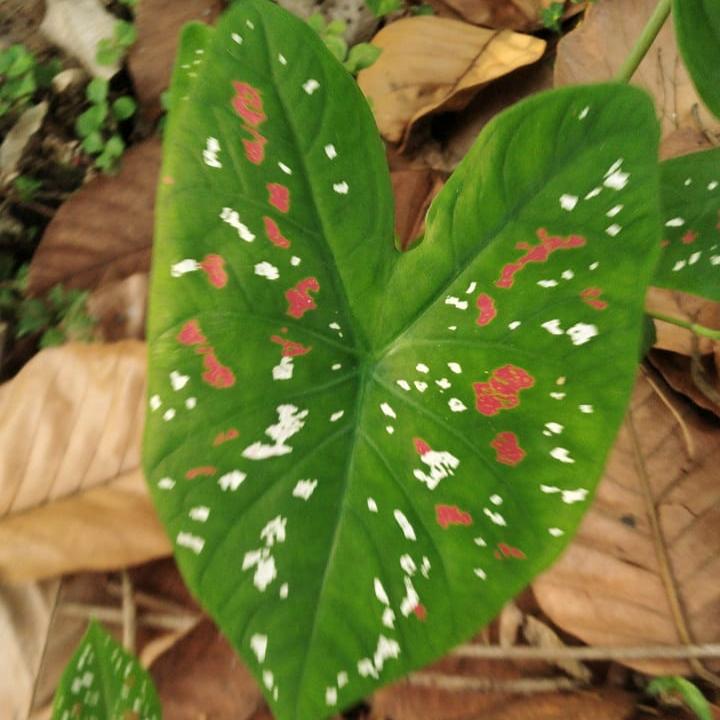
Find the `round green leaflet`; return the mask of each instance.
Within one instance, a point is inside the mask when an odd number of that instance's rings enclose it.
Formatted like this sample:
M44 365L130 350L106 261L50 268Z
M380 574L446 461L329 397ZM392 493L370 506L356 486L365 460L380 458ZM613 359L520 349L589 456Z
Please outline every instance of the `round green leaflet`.
M587 506L627 402L641 337L643 296L659 252L657 127L650 101L637 89L615 85L563 89L522 102L489 125L430 210L424 243L402 256L393 247L392 201L384 151L367 106L352 80L308 27L264 0L249 0L234 6L213 31L193 26L186 31L175 71L160 191L149 334L151 347L145 469L158 510L174 542L185 579L256 674L278 719L306 720L329 716L388 681L430 661L471 635L563 550Z

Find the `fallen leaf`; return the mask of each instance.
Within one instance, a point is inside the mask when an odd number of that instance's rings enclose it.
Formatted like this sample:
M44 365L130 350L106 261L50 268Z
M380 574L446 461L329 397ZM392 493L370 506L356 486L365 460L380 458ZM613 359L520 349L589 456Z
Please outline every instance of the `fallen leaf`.
M720 330L720 304L695 296L675 291L650 287L646 297L646 308L648 312L664 314L688 322L693 322L714 329ZM706 337L699 337L694 340L691 332L675 324L655 319L654 322L657 336L654 345L656 349L668 350L689 356L693 354L694 344L697 340L697 352L704 354L712 352L717 344Z
M210 620L205 620L152 665L151 672L160 696L165 716L174 720L196 720L202 716L217 720L249 720L264 704L261 691L248 671Z
M565 36L559 43L555 68L555 82L556 86L604 81L614 78L635 45L657 4L657 0L635 0L629 3L624 0L599 0L589 6L583 22L573 31ZM714 118L700 100L679 55L672 22L670 18L661 31L633 77L633 82L647 90L654 98L664 137L680 127L697 127L698 123L707 130L716 134L720 133L720 120Z
M181 29L187 22L196 21L211 23L215 20L222 8L222 3L217 0L175 0L171 2L164 0L142 0L137 7L135 18L138 37L128 56L128 66L133 79L135 91L146 117L152 120L157 118L162 112L160 96L168 88L172 67L174 62Z
M119 71L119 64L101 65L96 60L97 45L101 39L112 38L117 18L106 10L100 0L46 0L46 14L39 29L51 42L79 61L94 77L109 79Z
M688 397L699 406L720 416L720 405L713 401L709 395L713 392L720 395L720 380L715 358L711 355L700 356L699 360L702 373L702 380L710 386L709 392L696 385L692 375L692 358L681 354L653 349L647 356L652 365L660 372L667 383L676 391Z
M43 582L0 587L0 646L3 650L3 671L0 675L0 699L5 717L11 720L20 720L27 717L31 705L36 679L44 652L53 611L59 588L58 579Z
M548 649L554 649L567 647L560 637L549 625L532 615L528 615L525 619L523 630L525 638L531 646ZM588 684L592 678L592 674L588 668L583 662L573 659L556 660L552 663L566 672L569 676Z
M414 125L429 113L463 109L482 86L518 68L536 62L543 54L546 44L544 40L506 30L495 31L448 19L429 16L403 18L386 26L373 39L373 44L383 49L375 64L359 73L358 83L371 102L381 134L391 142L406 141Z
M161 143L156 137L132 147L123 157L120 172L115 176L99 176L78 191L62 205L47 228L30 264L29 287L31 294L42 294L58 283L75 288L93 289L108 282L121 279L138 272L149 272L154 218L154 199L160 165Z
M424 231L425 216L432 201L442 188L444 181L443 175L429 169L406 169L391 172L391 178L395 203L395 229L400 249L405 250L421 237Z
M49 577L80 569L102 569L123 567L170 553L169 543L157 520L139 467L141 435L145 405L145 345L134 340L110 345L69 345L43 350L29 362L13 380L0 387L0 580L13 582Z
M0 187L16 177L21 160L30 140L41 128L49 106L47 102L40 102L24 111L5 137L0 147Z
M711 149L713 144L706 134L697 129L689 127L680 127L663 138L660 148L660 160L665 160L699 151Z
M541 608L555 624L591 645L677 645L683 642L670 608L669 596L660 575L657 552L659 541L654 538L644 498L644 482L636 464L631 420L664 544L668 552L673 579L692 639L700 643L720 642L720 587L716 581L720 568L720 485L717 481L717 469L720 458L720 428L674 396L664 385L661 390L672 412L650 382L661 388L662 380L639 377L627 421L622 428L594 502L571 546L556 564L532 585ZM651 674L686 674L692 671L684 661L652 660L627 660L622 663Z
M144 339L147 304L148 278L147 273L136 273L122 280L113 281L103 285L92 292L87 301L87 313L97 321L96 333L100 341L111 342L129 338Z

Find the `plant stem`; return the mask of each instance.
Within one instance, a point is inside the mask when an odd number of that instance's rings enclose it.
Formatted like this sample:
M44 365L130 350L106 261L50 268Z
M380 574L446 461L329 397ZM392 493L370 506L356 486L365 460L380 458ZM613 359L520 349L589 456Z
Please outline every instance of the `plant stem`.
M657 7L646 25L638 41L618 73L615 79L619 82L629 82L635 72L670 14L671 8L671 0L659 0Z
M720 330L716 330L688 321L661 313L652 311L647 311L647 315L653 318L685 328L695 334L714 340L720 340Z

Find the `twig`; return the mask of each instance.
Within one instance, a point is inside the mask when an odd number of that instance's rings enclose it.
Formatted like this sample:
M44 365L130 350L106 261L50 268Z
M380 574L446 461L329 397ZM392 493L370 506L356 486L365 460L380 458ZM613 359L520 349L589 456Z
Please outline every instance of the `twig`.
M703 365L699 348L699 339L694 334L692 337L691 360L691 378L696 388L710 401L717 406L720 406L720 394L707 379Z
M81 603L65 603L58 609L60 613L71 617L84 618L94 617L109 624L116 625L123 625L124 618L122 609L98 605L93 605ZM172 631L184 630L196 621L197 616L189 613L184 615L172 614L146 613L138 616L137 625Z
M683 644L690 645L694 643L689 629L676 585L668 550L660 524L646 468L633 418L632 406L628 412L627 420L631 438L637 471L653 538L653 543L658 563L658 571L664 587L676 629ZM705 668L697 657L691 657L686 659L694 673L707 682L720 688L720 678Z
M489 660L579 660L602 661L640 659L673 659L710 658L720 657L720 644L702 644L673 646L659 645L635 646L593 646L546 648L523 646L502 647L498 646L468 645L458 646L451 654L460 657Z
M128 571L123 569L121 573L122 591L122 609L123 647L131 653L135 653L137 617L136 607L133 595L133 586Z
M410 685L437 688L452 691L499 692L522 694L549 692L561 690L572 690L584 687L583 683L563 677L549 678L522 678L507 680L496 680L491 678L448 675L424 672L411 674L407 679Z
M144 592L139 590L135 590L134 595L135 602L138 607L143 607L155 610L164 613L174 613L186 616L188 609L180 604ZM122 598L122 584L114 581L109 581L106 586L108 594L117 598Z

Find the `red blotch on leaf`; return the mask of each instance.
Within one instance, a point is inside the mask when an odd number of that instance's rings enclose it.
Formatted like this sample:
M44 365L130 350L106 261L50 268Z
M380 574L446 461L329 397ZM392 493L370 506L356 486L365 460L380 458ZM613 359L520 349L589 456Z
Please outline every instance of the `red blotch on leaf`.
M481 294L477 296L476 305L479 311L479 314L476 320L476 324L480 326L486 326L495 318L497 313L493 298L486 294Z
M526 559L525 553L519 549L502 542L498 544L498 548L504 557L511 557L517 559ZM497 553L495 557L499 557Z
M521 462L524 458L526 453L519 445L517 436L511 432L499 432L489 445L496 451L496 461L503 464L514 466Z
M419 620L424 622L427 618L427 611L425 607L422 603L418 603L412 611Z
M502 269L499 277L495 284L498 288L511 288L514 283L515 275L530 263L546 263L552 253L558 250L567 250L583 246L587 243L584 237L577 235L571 235L567 237L549 235L546 229L540 227L537 231L537 236L540 242L534 246L524 242L516 243L516 249L525 250L524 255L514 262L506 264Z
M217 288L223 288L227 284L228 276L224 269L224 260L220 255L214 254L209 254L201 261L200 266L207 276L210 283Z
M692 244L697 239L698 235L694 230L688 230L683 236L681 240L682 244Z
M606 301L598 299L602 294L602 290L599 288L587 288L581 291L580 296L586 304L595 309L600 311L606 309L608 305Z
M184 345L191 345L206 344L207 341L201 330L197 320L190 320L185 323L177 336L177 340Z
M186 472L186 478L190 480L200 476L212 476L217 472L217 468L213 466L199 466L191 469Z
M231 369L220 363L212 349L210 349L204 353L204 365L206 370L202 375L203 381L216 388L223 389L233 386L235 383L235 376Z
M257 136L252 140L243 139L242 141L247 159L254 164L259 165L264 161L264 147L267 141L263 136L257 134Z
M437 522L442 528L446 529L451 525L459 525L468 526L472 524L472 518L470 514L461 510L455 505L449 505L439 504L435 506L436 512L436 518Z
M315 277L310 277L299 281L296 286L286 291L285 296L288 303L288 307L287 314L297 319L302 318L305 313L317 308L315 301L310 297L309 292L319 292L320 288L319 283Z
M263 217L263 220L267 236L271 243L278 247L285 249L289 248L291 243L288 239L283 236L276 222L272 219L268 217Z
M415 449L418 454L422 456L426 453L431 451L431 448L427 442L420 438L416 437L417 438L413 438L413 442Z
M268 183L266 187L269 195L268 202L279 210L280 212L287 213L290 206L290 190L285 186L278 183Z
M519 405L520 401L519 396L520 392L531 387L535 384L534 378L522 368L509 364L494 370L488 381L472 383L476 398L476 410L485 416L493 416L502 410L511 409Z
M236 113L251 126L255 127L266 120L260 91L251 85L245 82L234 81L233 85L236 94L232 102L233 107Z
M226 431L219 433L215 438L212 445L216 447L224 443L235 439L239 437L239 431L235 428L231 428Z
M312 348L311 346L305 346L300 343L288 340L277 335L273 335L270 339L274 343L278 344L282 346L282 356L287 357L291 357L304 355L310 352Z

